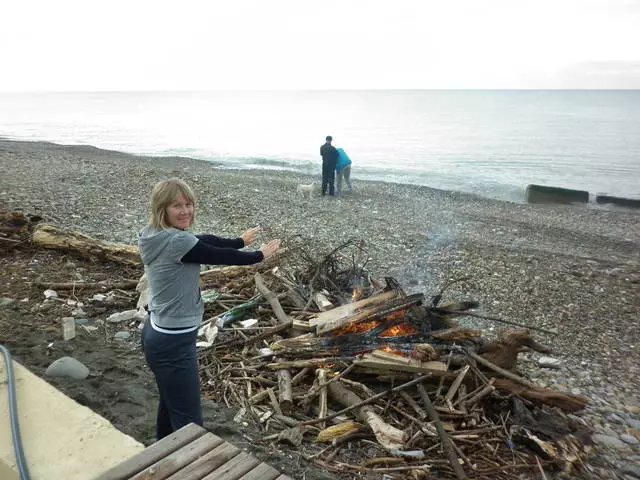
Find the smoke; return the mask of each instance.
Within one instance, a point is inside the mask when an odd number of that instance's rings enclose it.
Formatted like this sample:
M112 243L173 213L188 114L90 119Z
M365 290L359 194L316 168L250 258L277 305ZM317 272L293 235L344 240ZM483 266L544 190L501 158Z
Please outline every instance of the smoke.
M445 280L451 267L450 252L458 248L458 242L455 232L449 226L440 224L427 230L421 235L422 239L419 243L415 242L408 254L407 262L396 270L394 276L409 294L416 293L423 293L428 297L437 294L440 287ZM426 234L426 240L423 239Z

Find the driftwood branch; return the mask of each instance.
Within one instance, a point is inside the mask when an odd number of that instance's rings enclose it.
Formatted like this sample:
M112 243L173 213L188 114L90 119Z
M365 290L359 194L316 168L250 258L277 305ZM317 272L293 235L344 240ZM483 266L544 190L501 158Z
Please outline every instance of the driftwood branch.
M354 409L371 403L391 393L400 391L418 383L423 381L430 376L428 373L401 385L380 393L358 403L359 404L352 405L340 411L322 418L301 422L301 425L311 425L329 420L337 417Z
M422 399L428 414L433 423L440 438L444 450L447 456L449 462L457 478L460 480L468 479L459 462L458 458L455 452L453 444L450 438L446 432L438 414L431 401L424 387L421 383L418 383L417 388Z

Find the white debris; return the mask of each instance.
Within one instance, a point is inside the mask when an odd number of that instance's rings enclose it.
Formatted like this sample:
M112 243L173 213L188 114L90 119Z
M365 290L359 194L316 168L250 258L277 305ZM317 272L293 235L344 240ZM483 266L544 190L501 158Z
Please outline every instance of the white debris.
M105 301L107 297L103 294L95 294L92 298L92 300L96 301L101 302Z
M46 299L55 298L59 297L58 296L57 292L53 290L49 289L48 289L44 291L44 295Z
M242 326L242 328L250 328L254 326L258 323L258 319L249 319L245 320L237 322L238 324Z
M205 341L196 342L196 346L205 347L211 347L216 339L219 330L217 326L210 324L212 323L207 323L198 330L198 337L204 337Z

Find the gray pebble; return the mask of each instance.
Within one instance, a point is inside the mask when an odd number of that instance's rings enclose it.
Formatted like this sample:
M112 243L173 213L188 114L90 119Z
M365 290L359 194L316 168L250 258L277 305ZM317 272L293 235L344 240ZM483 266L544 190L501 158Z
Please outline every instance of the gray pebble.
M125 331L119 331L114 335L114 339L124 341L124 340L128 340L131 336L131 334L129 332Z
M89 374L89 369L82 363L72 357L61 357L55 361L46 369L45 374L46 376L55 377L67 377L77 379L79 380L87 378Z
M619 438L610 435L598 434L594 434L592 438L595 443L604 447L619 450L628 448L626 444L622 442Z
M640 444L640 442L635 436L628 434L620 434L620 439L624 442L630 445L636 445Z
M635 478L639 478L640 480L640 463L635 462L637 463L629 463L623 466L622 468L622 472Z
M16 300L11 298L6 297L2 297L1 299L0 297L0 307L5 307L15 303Z

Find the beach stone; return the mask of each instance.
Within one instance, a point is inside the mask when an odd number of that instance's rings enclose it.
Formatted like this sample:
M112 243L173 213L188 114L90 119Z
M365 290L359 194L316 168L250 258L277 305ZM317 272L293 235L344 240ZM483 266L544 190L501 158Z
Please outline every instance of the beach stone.
M129 332L125 331L119 331L114 335L114 339L122 341L128 340L131 336L131 335Z
M635 430L639 430L640 432L640 420L630 418L626 420L627 425L631 428Z
M592 438L595 443L604 447L613 449L618 450L628 448L626 444L622 442L619 438L611 435L599 434L594 434Z
M548 368L559 369L561 365L561 361L558 359L551 357L545 356L538 358L538 365L541 367Z
M624 442L630 445L636 445L640 444L640 440L638 440L635 436L628 434L620 434L620 439Z
M1 299L0 297L0 308L8 306L14 303L15 303L16 300L11 298L6 297L2 297Z
M76 324L79 325L87 325L90 321L89 319L85 318L76 318L75 321Z
M80 380L87 378L89 374L89 369L79 361L73 358L74 357L62 357L56 360L46 369L45 374L46 376L55 377L67 377Z
M134 319L139 311L137 310L127 310L120 312L114 313L107 317L107 321L111 323L118 323Z
M607 421L614 423L623 424L625 423L623 419L619 415L615 413L612 413L606 416Z
M640 464L638 463L628 463L624 465L623 465L621 469L624 474L632 476L632 477L640 479Z

